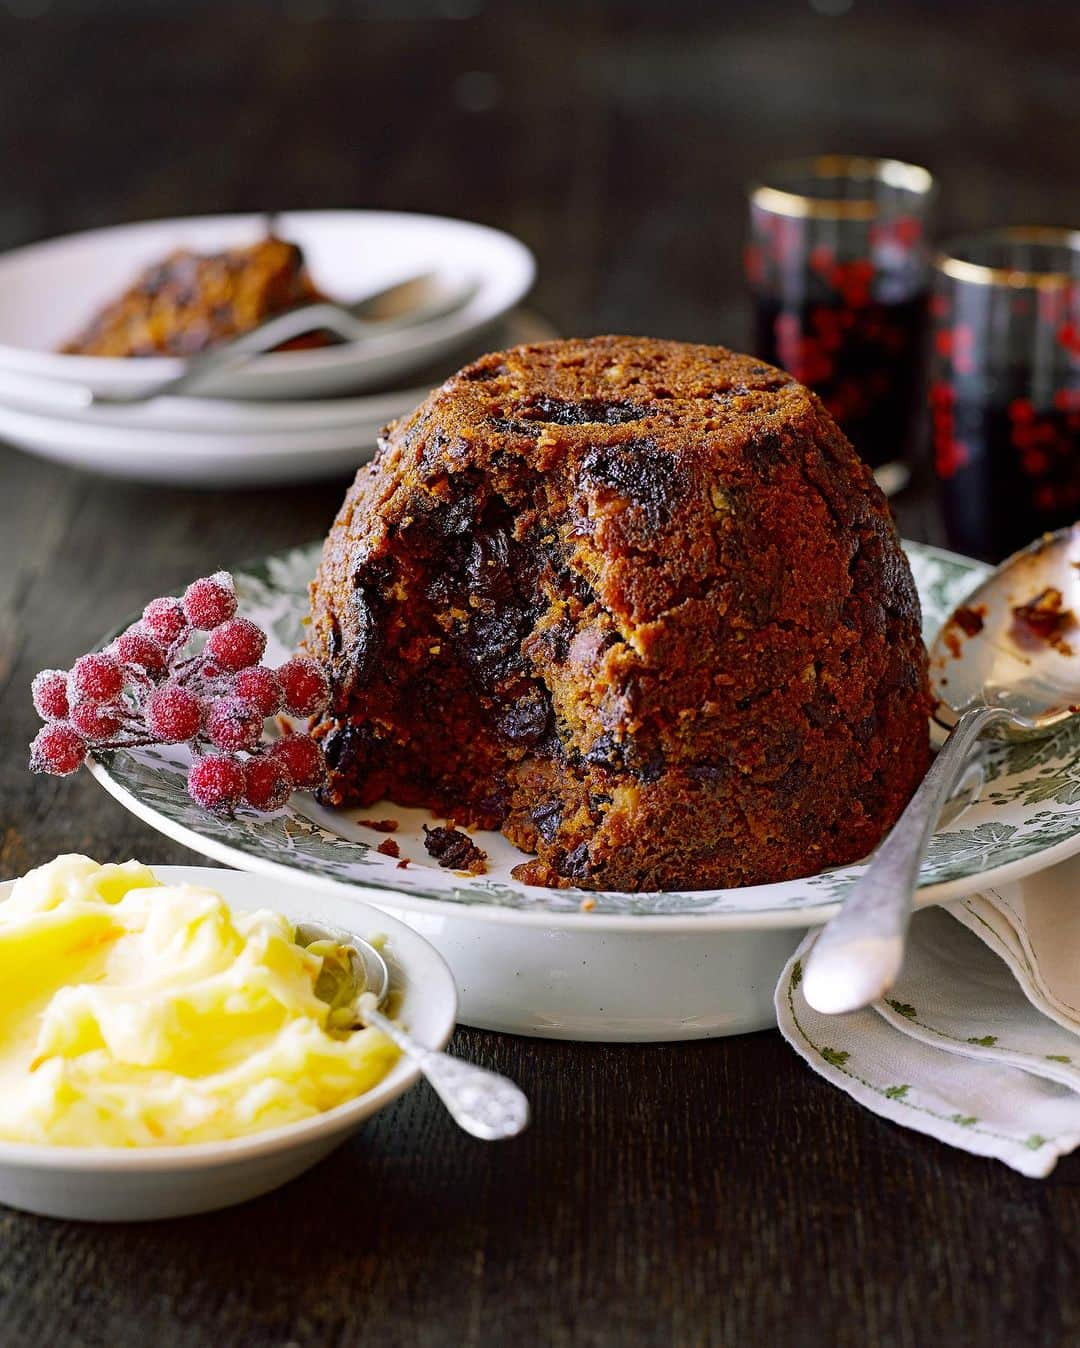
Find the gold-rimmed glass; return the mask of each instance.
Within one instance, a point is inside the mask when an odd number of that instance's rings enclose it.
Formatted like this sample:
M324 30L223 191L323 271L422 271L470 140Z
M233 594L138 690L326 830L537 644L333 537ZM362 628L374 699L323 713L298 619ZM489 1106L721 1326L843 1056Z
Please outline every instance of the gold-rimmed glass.
M1015 227L990 231L953 241L936 257L932 309L934 329L930 398L934 460L949 542L960 551L996 562L1043 533L1080 518L1080 231L1039 227Z
M921 417L923 357L929 275L928 220L935 194L934 178L925 168L896 160L830 155L778 164L749 189L750 233L744 267L754 303L754 346L757 356L783 367L816 391L885 486L897 487L907 478L901 464L912 448Z

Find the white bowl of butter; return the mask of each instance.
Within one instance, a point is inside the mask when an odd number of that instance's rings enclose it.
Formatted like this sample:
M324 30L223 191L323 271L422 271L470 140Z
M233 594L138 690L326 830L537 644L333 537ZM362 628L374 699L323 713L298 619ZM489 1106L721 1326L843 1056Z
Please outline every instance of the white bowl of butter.
M0 884L0 1202L45 1215L88 1220L148 1220L207 1211L251 1199L303 1173L416 1081L419 1072L375 1030L330 1033L325 1003L314 995L318 960L292 943L292 924L306 921L378 941L392 971L392 1011L423 1044L441 1049L454 1029L457 1001L452 975L437 951L403 923L364 905L235 871L187 867L99 866L85 858L65 856L19 880Z

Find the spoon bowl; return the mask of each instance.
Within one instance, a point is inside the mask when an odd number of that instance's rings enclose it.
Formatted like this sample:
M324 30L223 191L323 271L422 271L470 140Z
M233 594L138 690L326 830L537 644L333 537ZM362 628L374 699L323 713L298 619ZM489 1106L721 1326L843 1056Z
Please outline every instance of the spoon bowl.
M381 1008L389 995L391 979L389 967L381 954L374 945L352 933L311 923L299 923L295 928L296 942L306 948L321 942L330 942L348 949L353 958L353 965L357 983L357 993L364 993L373 997L375 1010Z
M1007 559L986 578L942 627L930 648L930 680L937 705L934 718L950 729L964 712L978 707L999 706L1013 712L1019 723L1003 722L988 733L1014 738L1028 738L1052 733L1080 709L1080 530L1080 523L1044 536ZM1025 618L1024 611L1045 595L1044 607Z
M526 1095L509 1079L418 1043L399 1024L379 1011L390 991L390 971L381 954L371 943L349 932L305 922L295 928L297 942L304 946L329 945L349 956L353 972L353 987L348 990L349 1010L358 1023L376 1027L415 1063L441 1099L454 1121L468 1134L488 1142L516 1136L528 1126L531 1111Z

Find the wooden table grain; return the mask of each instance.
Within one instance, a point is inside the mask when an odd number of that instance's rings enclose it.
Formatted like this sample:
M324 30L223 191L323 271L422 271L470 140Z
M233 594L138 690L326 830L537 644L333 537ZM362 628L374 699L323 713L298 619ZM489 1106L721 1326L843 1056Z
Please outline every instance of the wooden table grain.
M747 327L738 271L743 182L764 160L820 148L891 153L929 164L943 179L942 231L995 222L1079 223L1080 177L1075 173L1077 6L1064 3L949 5L831 3L500 5L454 0L119 5L6 0L0 9L0 247L121 219L226 209L366 205L461 214L512 229L537 249L542 273L533 301L565 331L637 331L742 344ZM774 1032L690 1045L604 1046L535 1041L461 1029L454 1050L519 1079L534 1101L535 1125L522 1139L492 1148L456 1133L425 1086L412 1091L312 1174L272 1196L229 1212L148 1226L93 1227L0 1211L0 1343L7 1345L651 1345L1065 1345L1080 1341L1080 1158L1065 1159L1046 1182L1032 1181L871 1117L805 1069ZM194 575L322 535L344 490L345 480L265 492L178 491L102 481L0 449L0 874L13 875L63 850L165 863L197 860L129 816L91 781L29 777L23 750L35 727L27 686L38 667L65 664L121 616ZM940 531L930 491L919 483L897 506L906 533L936 541Z

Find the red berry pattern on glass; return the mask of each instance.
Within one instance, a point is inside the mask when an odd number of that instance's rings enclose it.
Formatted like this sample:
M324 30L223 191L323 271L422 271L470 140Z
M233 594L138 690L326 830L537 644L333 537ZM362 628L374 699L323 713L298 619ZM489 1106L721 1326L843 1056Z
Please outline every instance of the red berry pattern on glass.
M865 460L875 466L904 457L917 409L926 308L925 281L913 266L907 285L898 285L881 269L885 237L894 253L909 252L921 243L921 220L905 219L870 226L873 256L842 258L825 242L810 245L801 221L756 211L753 217L761 242L751 253L747 272L754 294L754 350L764 360L779 365L816 392Z
M102 651L80 655L70 670L42 670L32 682L33 706L44 722L30 748L31 771L63 776L75 773L92 750L126 750L156 744L187 744L193 756L187 787L192 799L214 814L228 816L241 805L266 813L282 809L293 790L311 790L325 782L327 770L321 746L307 734L287 734L275 741L265 738L265 719L284 709L300 717L321 712L329 698L329 683L319 664L305 657L292 657L276 671L259 664L267 646L266 634L250 620L238 615L232 576L222 571L189 585L182 600L164 596L149 602L141 619Z
M995 563L1046 531L1067 525L1080 516L1080 284L1033 284L1014 274L1012 284L991 274L951 273L947 266L940 269L931 308L934 326L929 404L933 458L950 546ZM1008 269L1008 239L985 236L975 244L993 250L982 266Z
M749 195L749 241L744 253L744 271L752 295L755 354L781 367L816 392L866 462L875 468L900 464L913 446L921 421L929 267L928 224L934 196L933 178L920 166L856 155L825 154L769 165ZM904 475L893 471L885 478L898 485Z

